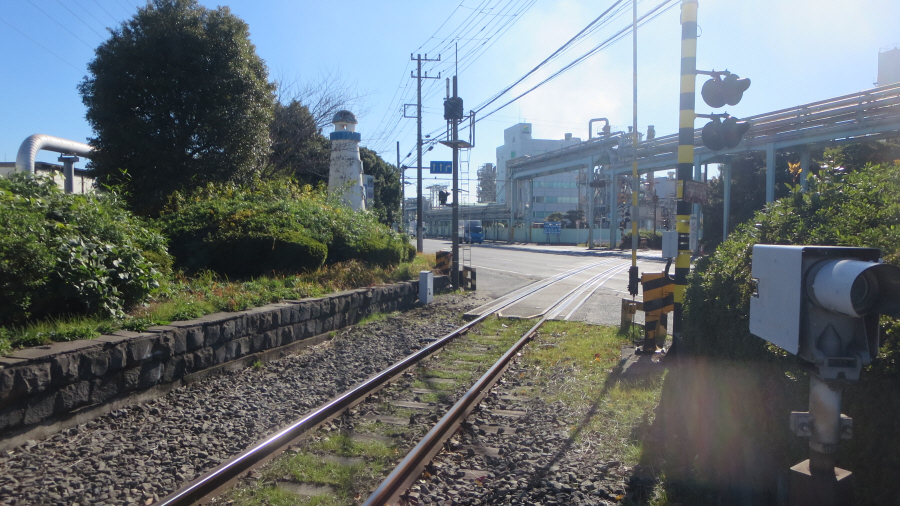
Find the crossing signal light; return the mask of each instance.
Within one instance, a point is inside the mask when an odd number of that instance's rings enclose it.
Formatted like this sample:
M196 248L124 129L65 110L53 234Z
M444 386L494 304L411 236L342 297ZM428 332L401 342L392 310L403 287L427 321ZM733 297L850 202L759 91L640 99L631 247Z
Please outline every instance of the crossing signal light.
M715 117L703 127L701 136L704 146L713 151L719 151L726 148L736 148L740 143L743 137L750 130L750 123L746 121L739 121L733 117L729 117L722 122L719 117Z
M707 81L704 84L701 90L701 95L705 103L711 107L716 108L720 108L729 105L733 106L738 104L742 98L743 94L749 87L751 83L750 79L745 78L741 78L735 74L730 74L723 79L717 75Z
M439 191L438 194L439 201L440 205L447 205L447 201L449 194L449 192L443 191Z

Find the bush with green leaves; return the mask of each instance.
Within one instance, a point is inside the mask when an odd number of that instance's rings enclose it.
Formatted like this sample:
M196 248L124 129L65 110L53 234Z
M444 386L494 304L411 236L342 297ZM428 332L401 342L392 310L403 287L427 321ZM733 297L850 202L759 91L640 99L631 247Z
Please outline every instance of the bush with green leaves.
M647 245L645 246L651 249L662 249L662 231L657 231L655 232L651 230L641 229L639 232L639 240ZM632 246L631 231L629 230L624 233L620 244L620 249L631 249Z
M791 188L790 195L768 205L720 245L713 255L700 261L690 278L685 297L685 345L694 353L729 358L772 358L778 354L761 339L750 334L748 320L751 289L751 257L753 244L790 244L831 245L880 248L885 262L900 266L900 169L900 165L870 166L852 173L824 169L817 177L811 178L809 192L801 192L799 185ZM883 318L881 357L876 366L895 370L900 356L900 325L892 319Z
M145 299L171 267L164 236L125 210L121 201L113 194L78 195L62 193L51 180L20 174L0 178L0 277L0 324L20 324L30 319L61 314L93 314L119 317L126 308Z
M173 194L158 222L171 239L171 250L178 265L190 273L209 268L227 276L246 277L270 272L293 273L315 270L326 262L331 263L355 259L381 266L397 264L410 258L407 243L401 236L378 222L374 214L353 211L328 195L324 188L298 185L288 180L266 181L257 180L248 185L212 184L198 190Z

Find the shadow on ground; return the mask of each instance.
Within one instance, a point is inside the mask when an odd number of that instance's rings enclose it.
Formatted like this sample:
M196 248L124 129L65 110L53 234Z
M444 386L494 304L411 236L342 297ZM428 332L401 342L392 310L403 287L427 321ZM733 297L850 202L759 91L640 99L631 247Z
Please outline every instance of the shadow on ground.
M790 411L807 411L808 379L804 373L786 373L783 362L741 362L683 357L669 367L654 420L637 427L632 436L643 443L641 467L661 480L666 499L653 504L714 505L780 505L787 493L787 470L808 457L807 440L796 436L789 429ZM900 504L900 481L895 478L900 465L900 425L897 415L900 410L900 381L896 378L864 373L862 380L845 388L843 412L854 418L854 438L842 442L838 455L838 466L854 471L856 500L859 505ZM650 504L653 485L653 481L633 488L630 499L633 504Z

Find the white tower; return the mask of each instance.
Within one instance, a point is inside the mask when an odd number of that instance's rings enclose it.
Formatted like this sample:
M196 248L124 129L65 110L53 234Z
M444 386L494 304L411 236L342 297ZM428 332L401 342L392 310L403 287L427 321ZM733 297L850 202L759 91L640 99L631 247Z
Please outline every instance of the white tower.
M330 192L341 194L342 200L355 210L365 210L365 195L362 165L359 152L360 133L355 132L356 118L350 111L342 110L336 113L333 119L334 131L330 134L331 146L330 166L328 187Z

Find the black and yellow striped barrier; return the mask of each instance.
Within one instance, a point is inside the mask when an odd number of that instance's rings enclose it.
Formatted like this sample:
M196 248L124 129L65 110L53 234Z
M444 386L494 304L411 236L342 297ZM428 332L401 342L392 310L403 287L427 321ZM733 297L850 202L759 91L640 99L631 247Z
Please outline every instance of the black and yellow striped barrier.
M464 290L469 290L476 291L476 269L472 267L467 266L463 266L463 275L461 284Z
M666 334L666 314L674 310L674 281L665 273L643 273L641 279L643 291L643 309L645 316L645 335L643 349L643 353L654 353L659 350L657 343L657 336Z
M436 253L436 269L440 274L445 275L449 275L451 270L452 256L452 252L441 250Z

